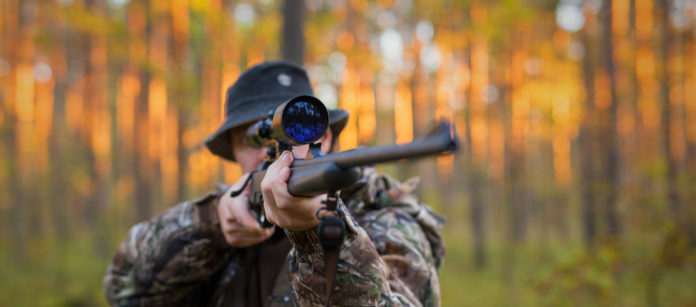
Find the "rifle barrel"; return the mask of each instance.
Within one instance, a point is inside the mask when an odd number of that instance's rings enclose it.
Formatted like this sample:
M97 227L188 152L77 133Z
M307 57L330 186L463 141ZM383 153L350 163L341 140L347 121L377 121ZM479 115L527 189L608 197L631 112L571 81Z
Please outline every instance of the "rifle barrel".
M293 163L293 167L303 167L328 162L334 162L342 169L347 169L352 167L420 157L451 151L455 151L458 145L456 137L452 137L449 124L441 123L439 129L434 133L422 139L405 144L399 144L355 149L326 155L308 160L297 160Z

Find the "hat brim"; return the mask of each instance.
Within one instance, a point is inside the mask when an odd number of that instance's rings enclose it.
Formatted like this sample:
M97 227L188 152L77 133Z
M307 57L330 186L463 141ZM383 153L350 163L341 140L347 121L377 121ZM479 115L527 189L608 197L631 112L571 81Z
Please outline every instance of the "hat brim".
M264 114L265 110L273 109L272 103L270 107L264 103L255 103L239 114L245 114L248 116L240 116L233 118L228 118L229 120L225 121L222 126L206 139L204 143L212 153L225 159L231 161L236 162L234 157L230 134L233 129L259 120L265 116L250 116L247 114ZM329 110L329 122L334 142L340 133L346 126L349 116L349 112L339 109Z

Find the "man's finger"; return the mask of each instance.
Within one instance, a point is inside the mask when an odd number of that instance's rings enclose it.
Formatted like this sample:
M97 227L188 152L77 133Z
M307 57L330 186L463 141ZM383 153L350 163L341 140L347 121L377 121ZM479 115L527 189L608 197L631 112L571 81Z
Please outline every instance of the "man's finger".
M275 231L275 227L269 227L271 228L266 228L262 231L264 231L264 237L267 238L271 236L274 232Z
M289 167L292 163L293 159L291 152L286 150L281 154L279 158L270 165L265 175L269 175L273 176L275 175L281 170L285 167Z
M292 164L293 160L293 156L291 152L286 150L283 153L281 156L280 161L281 166L285 167L289 167Z
M233 205L233 201L231 198L223 196L218 204L218 214L221 216L219 217L225 220L223 221L231 222L231 219L234 219L234 215L231 209L232 203Z
M236 223L237 221L237 219L233 216L229 214L227 215L226 216L225 220L230 223Z
M290 167L283 167L279 172L274 180L274 185L278 187L278 188L272 190L275 201L275 206L280 209L285 209L292 204L287 203L288 198L291 196L287 190L287 181L290 175Z
M226 221L231 222L235 222L236 220L232 211L230 207L231 207L229 202L225 203L221 203L222 208L221 209L224 217Z
M265 214L266 220L267 222L271 224L276 224L272 217L272 216L269 215L267 211L266 212L266 216Z
M259 227L258 223L249 211L248 201L248 197L245 195L241 195L235 198L234 202L230 208L232 212L232 215L238 223L242 224L245 227L251 229L258 229Z
M291 172L289 167L285 166L287 167L282 168L279 173L278 175L278 179L284 181L282 182L287 182L287 181L289 178Z
M256 231L260 230L260 226L259 223L255 217L251 215L249 211L245 210L240 214L241 216L238 220L238 222L242 224L247 229Z

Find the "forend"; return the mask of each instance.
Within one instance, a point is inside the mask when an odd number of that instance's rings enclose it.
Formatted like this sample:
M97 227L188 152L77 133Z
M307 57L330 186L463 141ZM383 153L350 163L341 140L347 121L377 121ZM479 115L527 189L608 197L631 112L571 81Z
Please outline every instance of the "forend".
M282 103L265 118L260 120L247 129L245 138L248 144L254 147L262 147L267 145L269 141L274 140L280 143L292 146L313 143L323 136L329 126L329 115L328 111L324 105L318 98L306 95L302 95L290 99Z

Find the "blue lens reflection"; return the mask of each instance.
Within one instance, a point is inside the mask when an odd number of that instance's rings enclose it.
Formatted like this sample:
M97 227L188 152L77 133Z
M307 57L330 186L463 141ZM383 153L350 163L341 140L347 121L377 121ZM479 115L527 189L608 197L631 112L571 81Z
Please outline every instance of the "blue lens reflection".
M321 109L325 109L315 103L298 100L290 103L285 109L283 117L283 126L287 135L298 143L304 144L313 142L319 139L324 133L327 127L328 119L328 114Z

